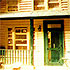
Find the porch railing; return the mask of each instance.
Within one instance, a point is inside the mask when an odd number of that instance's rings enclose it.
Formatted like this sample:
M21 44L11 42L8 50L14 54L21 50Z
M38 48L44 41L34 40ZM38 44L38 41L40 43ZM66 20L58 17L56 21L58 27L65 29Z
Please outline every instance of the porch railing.
M5 64L12 64L17 62L21 62L21 63L30 65L31 61L30 60L31 56L30 55L31 51L29 50L19 50L7 49L0 49L0 62L3 62Z

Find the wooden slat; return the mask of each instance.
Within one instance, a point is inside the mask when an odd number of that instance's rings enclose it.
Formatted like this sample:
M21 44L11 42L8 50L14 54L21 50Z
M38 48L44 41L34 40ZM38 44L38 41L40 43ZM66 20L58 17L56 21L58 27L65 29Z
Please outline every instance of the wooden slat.
M16 44L16 46L27 46L27 44Z
M32 9L32 0L29 0L25 1L21 0L19 6L20 6L19 10L22 11L31 11Z
M61 1L61 6L62 10L68 10L68 1Z
M6 12L7 11L7 7L6 0L2 0L0 3L0 12Z

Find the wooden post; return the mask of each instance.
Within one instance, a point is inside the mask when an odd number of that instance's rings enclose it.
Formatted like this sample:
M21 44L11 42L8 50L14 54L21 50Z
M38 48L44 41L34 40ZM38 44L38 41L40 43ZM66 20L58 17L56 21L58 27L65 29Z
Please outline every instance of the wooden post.
M48 64L48 50L47 52L48 44L48 37L47 39L48 36L47 35L46 24L43 24L44 37L44 65ZM44 21L44 23L45 23L45 22Z
M2 51L2 63L3 61L3 49Z
M13 63L13 49L12 51L12 65Z
M6 0L6 12L8 12L8 0Z
M27 58L26 54L26 50L24 50L24 64L26 64L26 56Z
M61 0L59 0L59 8L61 11Z
M48 10L48 0L44 0L45 11L46 10Z
M32 11L34 11L34 0L32 0Z
M7 65L8 63L8 49L7 51Z
M20 11L20 0L18 0L18 11Z
M4 52L4 64L6 59L5 55L5 48L3 54Z
M31 65L33 65L33 19L31 17L30 22L30 47L31 55L30 53L31 59Z
M15 36L14 27L12 33L12 34L13 46L13 50L15 50Z
M68 0L68 9L70 12L70 0Z

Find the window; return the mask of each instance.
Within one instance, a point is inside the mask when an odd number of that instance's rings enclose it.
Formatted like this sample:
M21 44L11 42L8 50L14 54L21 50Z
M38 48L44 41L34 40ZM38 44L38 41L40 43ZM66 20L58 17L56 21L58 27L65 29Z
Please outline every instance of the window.
M45 8L44 4L44 0L34 0L34 9L37 10L44 10Z

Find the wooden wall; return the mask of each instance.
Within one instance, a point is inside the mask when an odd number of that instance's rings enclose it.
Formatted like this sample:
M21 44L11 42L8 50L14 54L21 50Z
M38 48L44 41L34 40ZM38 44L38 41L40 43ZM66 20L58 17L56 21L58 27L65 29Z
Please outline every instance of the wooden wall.
M44 37L43 32L43 20L64 20L64 56L68 58L70 54L70 19L66 18L68 19L62 19L64 18L60 19L36 19L34 20L34 24L36 29L35 34L35 51L34 49L35 53L34 55L35 59L34 58L35 62L34 61L35 65L41 65L39 66L44 65L44 39L43 35ZM41 26L41 32L38 31L38 28L40 24ZM39 57L39 61L38 59ZM36 56L36 54L37 54L37 55Z
M33 0L4 0L0 1L0 12L15 12L19 11L24 12L33 11Z
M68 58L70 58L69 56L70 54L70 19L64 19L64 36L65 48L65 54L67 55L64 55Z
M8 38L7 40L8 36L8 27L28 27L29 29L29 26L30 20L1 20L0 24L1 22L0 27L0 46L4 46L7 47L8 43L7 45L8 41L7 43ZM29 33L30 28L28 31Z
M0 12L6 12L7 10L7 4L6 0L2 0L0 3Z
M66 19L63 18L61 19L36 19L32 20L34 21L35 35L35 39L34 50L34 65L41 65L39 66L44 65L44 39L43 35L44 37L43 32L43 20L64 20L64 52L65 50L64 54L66 57L70 57L67 55L70 55L70 51L69 53L70 49L70 19L68 18L64 18ZM29 26L30 24L30 20L26 20L28 19L24 20L1 20L0 29L0 46L7 46L7 28L9 27L22 26ZM38 28L40 24L41 26L41 32L38 31Z
M68 10L66 11L70 10L70 0L64 0L66 1L62 0L57 0L59 1L55 0L57 1L53 0L54 2L53 4L52 0L3 0L1 1L0 2L0 12L27 12L32 11L33 12L35 10L44 10L42 11L49 10L56 10L54 11L59 10L59 11L62 10L60 11L66 10Z

